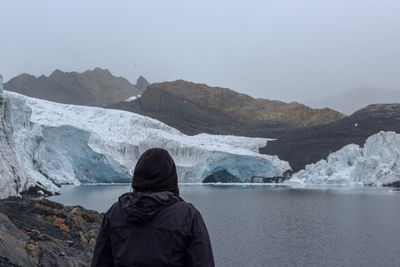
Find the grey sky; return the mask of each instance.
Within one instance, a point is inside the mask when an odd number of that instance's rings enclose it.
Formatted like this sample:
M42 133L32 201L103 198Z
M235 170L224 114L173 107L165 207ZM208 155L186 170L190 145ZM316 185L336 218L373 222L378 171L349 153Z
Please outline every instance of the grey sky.
M53 1L11 0L1 2L0 72L4 75L5 80L24 72L38 75L43 74L48 75L56 68L66 71L81 71L99 66L108 69L116 75L125 77L134 82L139 75L143 75L151 82L182 79L226 87L258 97L305 102L322 98L328 95L359 87L371 87L393 89L400 89L400 0L278 0L252 1L215 0L181 1L175 0L111 1Z

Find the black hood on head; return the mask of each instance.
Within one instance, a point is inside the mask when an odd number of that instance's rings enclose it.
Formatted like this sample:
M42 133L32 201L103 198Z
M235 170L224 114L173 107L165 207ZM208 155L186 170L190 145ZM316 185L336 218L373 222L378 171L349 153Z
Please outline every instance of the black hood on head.
M177 202L182 200L180 197L173 193L168 191L162 191L164 192L146 193L133 193L135 192L126 193L119 197L118 204L124 211L125 220L129 222L141 223L149 220L156 214L161 210Z
M143 153L139 159L135 168L133 177L132 186L136 192L154 192L169 191L179 195L178 181L175 163L169 153L165 149L157 148L152 148Z

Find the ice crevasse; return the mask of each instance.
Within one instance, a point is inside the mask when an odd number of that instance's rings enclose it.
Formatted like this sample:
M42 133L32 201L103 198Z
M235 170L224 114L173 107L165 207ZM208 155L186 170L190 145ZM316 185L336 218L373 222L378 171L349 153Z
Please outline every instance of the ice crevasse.
M4 194L0 194L0 198L19 193L34 185L38 185L52 192L57 192L59 184L78 184L84 182L129 182L138 159L144 151L152 147L162 147L169 151L176 163L180 182L202 182L212 174L224 172L236 182L250 182L255 177L271 177L280 176L291 167L276 156L258 154L258 148L265 146L269 139L201 134L194 136L187 136L177 130L151 118L124 111L82 106L61 104L28 97L12 92L3 91L2 96L5 102L3 121L13 129L8 134L16 153L16 161L20 172L18 186L14 186Z
M382 131L369 137L366 141L363 147L353 144L348 145L336 152L330 154L326 160L322 160L314 164L307 165L304 169L293 175L286 183L293 184L308 184L313 185L317 184L322 185L328 184L349 185L370 185L377 186L390 185L400 182L400 134L393 132L386 132Z

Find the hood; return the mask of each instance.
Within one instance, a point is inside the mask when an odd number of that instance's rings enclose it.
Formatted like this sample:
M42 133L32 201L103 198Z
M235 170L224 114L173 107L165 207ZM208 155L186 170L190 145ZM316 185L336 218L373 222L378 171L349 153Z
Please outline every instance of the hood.
M178 181L176 167L174 162L167 150L159 148L151 148L144 152L138 161L135 168L132 182L132 186L136 192L154 192L169 191L179 195Z
M119 197L118 204L124 212L124 219L130 222L140 223L145 222L149 220L156 214L161 210L177 202L182 200L181 198L172 192L166 191L161 192L149 193L134 192L126 193Z

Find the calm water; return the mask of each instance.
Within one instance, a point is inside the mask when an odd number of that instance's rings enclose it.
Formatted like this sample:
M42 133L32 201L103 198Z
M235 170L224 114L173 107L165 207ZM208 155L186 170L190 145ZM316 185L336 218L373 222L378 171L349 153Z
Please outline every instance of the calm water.
M296 189L280 186L259 186L181 185L181 195L186 201L194 204L202 213L210 234L217 266L400 266L400 192L389 189ZM61 195L51 199L70 205L78 204L88 208L104 211L123 193L129 190L130 186L120 185L86 185L71 187L63 187Z

